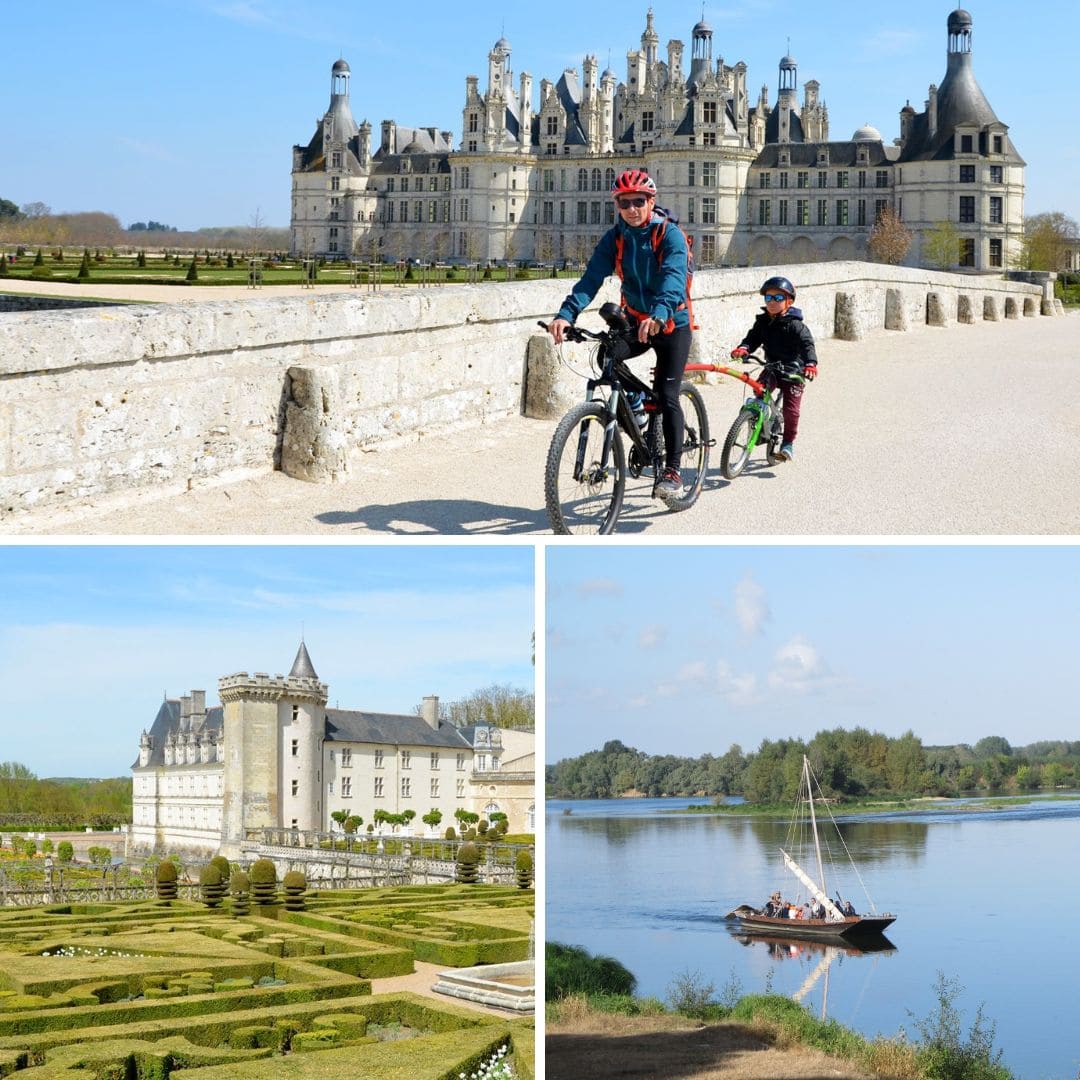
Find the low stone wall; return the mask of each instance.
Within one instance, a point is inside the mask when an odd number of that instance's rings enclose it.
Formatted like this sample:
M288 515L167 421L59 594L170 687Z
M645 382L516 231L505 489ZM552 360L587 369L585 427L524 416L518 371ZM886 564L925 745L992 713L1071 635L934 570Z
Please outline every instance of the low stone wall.
M556 351L535 325L558 308L569 282L546 279L528 282L205 302L9 315L0 320L0 516L86 497L172 493L204 484L226 482L278 469L313 482L344 479L363 450L459 426L471 426L523 410L532 417L557 416L582 393L582 378L556 362ZM1040 285L857 263L826 263L783 268L799 287L798 303L820 342L834 335L852 340L923 324L953 325L974 319L1015 318L1055 312ZM765 270L755 269L700 271L694 281L697 357L723 357L748 329L758 307L756 294ZM610 281L600 300L618 295Z

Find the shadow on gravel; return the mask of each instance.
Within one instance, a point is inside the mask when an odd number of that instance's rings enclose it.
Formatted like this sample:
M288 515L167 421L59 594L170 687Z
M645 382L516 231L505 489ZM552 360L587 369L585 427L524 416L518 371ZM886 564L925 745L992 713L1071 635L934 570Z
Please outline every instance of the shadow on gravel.
M473 500L445 500L431 499L388 504L373 504L353 510L331 511L315 515L316 520L326 525L348 527L362 527L370 531L399 535L422 535L428 533L442 535L512 535L551 532L545 510L495 505Z

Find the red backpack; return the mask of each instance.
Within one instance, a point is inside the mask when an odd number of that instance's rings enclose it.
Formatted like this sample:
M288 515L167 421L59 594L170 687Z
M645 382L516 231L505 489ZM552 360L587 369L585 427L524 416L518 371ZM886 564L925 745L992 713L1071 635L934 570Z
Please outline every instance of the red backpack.
M662 219L652 225L651 237L653 249L656 254L658 262L662 264L663 256L661 246L669 224L680 230L683 234L687 249L686 299L684 304L678 305L680 309L685 306L688 311L691 329L699 330L694 318L691 295L692 281L695 270L693 247L693 238L682 230L677 215L657 205L653 212ZM616 231L616 247L615 272L621 282L623 278L622 264L624 249L624 238L621 231ZM620 300L624 308L640 320L649 316L636 311L629 306L624 295ZM669 334L674 327L673 319L669 319L663 331Z

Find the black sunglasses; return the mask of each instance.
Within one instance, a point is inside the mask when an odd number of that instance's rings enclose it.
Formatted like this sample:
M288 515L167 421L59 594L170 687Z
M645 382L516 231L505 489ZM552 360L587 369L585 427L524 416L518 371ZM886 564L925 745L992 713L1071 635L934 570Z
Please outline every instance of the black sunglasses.
M783 293L763 293L763 298L766 303L771 302L782 302L788 299L787 295Z
M647 203L648 199L645 197L635 197L631 198L621 198L616 200L620 210L625 210L633 208L643 208Z

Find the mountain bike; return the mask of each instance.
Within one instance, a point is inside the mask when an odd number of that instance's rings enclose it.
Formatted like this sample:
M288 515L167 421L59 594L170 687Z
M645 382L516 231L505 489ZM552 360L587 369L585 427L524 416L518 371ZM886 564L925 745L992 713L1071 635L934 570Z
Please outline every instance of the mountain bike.
M564 334L569 341L595 341L598 345L592 364L598 373L587 381L587 399L570 410L558 424L549 447L545 470L545 502L551 527L556 534L609 534L614 530L623 505L628 473L633 479L651 475L653 498L663 474L665 452L659 400L651 388L634 374L626 363L635 340L635 331L617 304L605 303L599 313L609 328L598 333L573 325ZM679 398L684 420L684 437L679 464L682 486L679 495L663 500L674 513L689 509L698 499L707 470L710 442L707 412L698 389L685 380L681 385ZM629 442L629 453L624 446L623 437Z
M750 355L742 362L760 365L761 371L758 380L736 369L712 364L704 369L722 372L745 382L753 391L753 396L747 398L726 437L721 454L721 472L726 479L733 480L742 473L757 445L763 443L768 464L775 465L784 461L779 452L783 442L783 419L779 378L800 382L806 381L800 376L785 371L781 364Z

